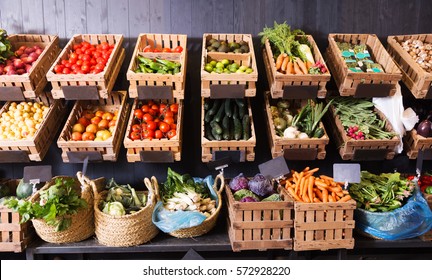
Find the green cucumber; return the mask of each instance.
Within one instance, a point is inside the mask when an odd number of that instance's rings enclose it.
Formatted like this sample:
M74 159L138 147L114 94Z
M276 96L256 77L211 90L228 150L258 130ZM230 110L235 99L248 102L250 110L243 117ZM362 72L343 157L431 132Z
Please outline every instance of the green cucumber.
M210 110L208 110L205 114L205 118L204 119L206 123L208 123L212 120L212 116L210 114Z
M216 138L214 139L218 141L222 140L222 135L217 133L216 129L214 128L212 128L212 132L211 130L213 137Z
M245 104L244 99L238 98L236 99L235 100L235 101L238 107L239 106L241 108L245 107Z
M213 120L213 121L210 122L210 125L212 129L212 131L214 130L216 134L217 134L221 135L223 132L223 131L222 127L217 123L219 122L217 122ZM213 135L214 137L214 134Z
M220 123L223 117L224 111L225 111L225 107L222 103L221 106L220 106L218 111L215 116L214 119L216 122Z
M206 110L206 111L210 109L211 107L211 99L205 99L204 104L204 110Z
M229 140L233 140L234 138L234 134L235 134L234 132L235 128L234 123L234 119L230 119L229 135L230 136Z
M212 134L212 129L210 125L209 124L205 124L205 138L206 138L211 141L214 141L215 139Z
M225 107L225 114L229 117L231 118L233 114L233 112L231 108L231 100L230 98L226 98L224 103Z
M243 138L244 140L248 140L251 136L251 123L249 115L245 115L242 120L243 132Z
M230 140L230 128L229 123L230 119L228 115L225 115L222 122L223 134L222 136L224 140Z
M239 112L239 119L242 120L245 114L247 109L246 107L242 107L238 106Z
M219 108L221 104L221 100L219 99L215 99L213 103L213 105L209 111L211 116L215 115L218 111Z
M234 121L234 139L236 140L240 140L242 137L242 124L240 120L235 118L233 119Z
M239 112L238 114L239 110L238 107L235 103L233 107L233 116L231 117L238 119L239 117Z

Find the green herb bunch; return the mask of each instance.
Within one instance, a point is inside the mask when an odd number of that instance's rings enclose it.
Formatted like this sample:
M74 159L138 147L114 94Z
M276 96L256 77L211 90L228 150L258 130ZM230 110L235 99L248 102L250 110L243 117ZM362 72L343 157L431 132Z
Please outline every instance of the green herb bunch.
M79 196L73 187L76 182L71 178L56 178L55 184L46 190L40 191L40 196L39 201L33 202L27 200L12 198L5 202L6 206L18 212L22 217L20 223L23 223L32 219L43 219L47 224L55 227L57 231L63 231L70 227L72 221L70 215L76 214L79 210L88 206L85 200L79 197Z

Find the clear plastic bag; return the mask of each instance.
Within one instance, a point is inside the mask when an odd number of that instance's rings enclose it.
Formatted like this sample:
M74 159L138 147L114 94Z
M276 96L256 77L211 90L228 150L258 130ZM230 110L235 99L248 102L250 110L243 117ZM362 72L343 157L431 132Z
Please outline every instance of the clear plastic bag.
M432 229L432 211L418 189L416 189L405 205L395 210L388 212L372 212L362 209L355 209L355 221L357 229L379 239L392 240L397 240L413 238L421 235Z
M163 207L163 204L160 200L156 205L152 215L152 220L155 225L162 231L166 233L172 232L176 230L193 227L201 224L207 217L203 214L199 212L185 211L169 211ZM219 202L217 194L213 187L214 179L210 175L203 179L201 178L194 178L194 182L204 182L210 191L210 197L216 201L216 208Z

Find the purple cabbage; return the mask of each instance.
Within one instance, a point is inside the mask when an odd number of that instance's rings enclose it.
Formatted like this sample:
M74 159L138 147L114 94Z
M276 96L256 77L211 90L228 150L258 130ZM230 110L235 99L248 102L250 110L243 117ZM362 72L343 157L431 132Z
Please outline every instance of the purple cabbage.
M274 193L274 189L273 186L269 180L263 175L259 173L258 172L249 182L249 189L256 194L260 196L265 197L270 195Z
M241 173L235 177L230 181L229 186L232 191L235 192L241 189L248 189L248 179L242 174L244 173Z
M247 197L243 197L240 201L241 202L257 202L257 201L254 197L248 196Z

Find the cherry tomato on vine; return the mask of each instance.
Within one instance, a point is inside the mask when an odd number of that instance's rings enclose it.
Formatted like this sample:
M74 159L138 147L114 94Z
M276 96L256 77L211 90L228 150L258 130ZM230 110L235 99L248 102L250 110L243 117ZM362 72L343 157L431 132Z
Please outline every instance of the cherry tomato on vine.
M144 114L141 109L135 109L134 112L134 116L138 119L143 119Z

